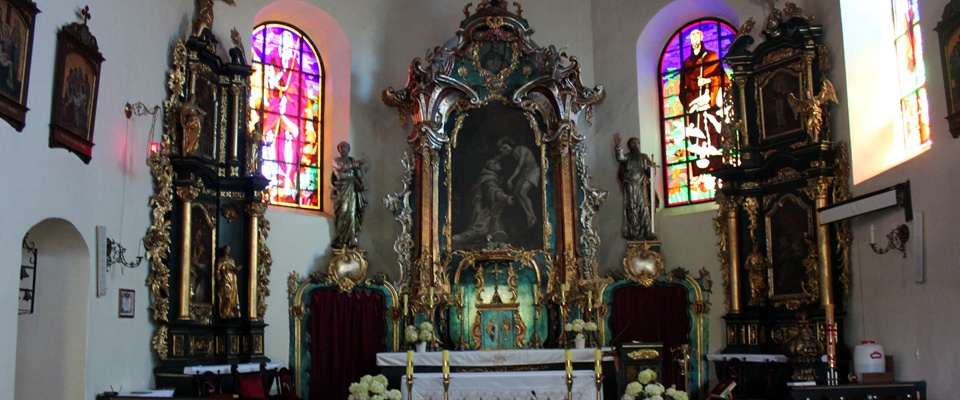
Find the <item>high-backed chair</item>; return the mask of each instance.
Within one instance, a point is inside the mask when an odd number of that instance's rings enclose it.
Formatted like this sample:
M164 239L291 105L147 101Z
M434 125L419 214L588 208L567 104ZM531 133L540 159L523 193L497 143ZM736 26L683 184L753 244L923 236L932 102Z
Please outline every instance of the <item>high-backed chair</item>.
M277 386L277 394L268 396L271 400L292 399L300 399L295 390L295 382L293 373L287 367L281 367L276 373L275 378Z
M239 373L237 364L233 364L231 368L234 384L234 392L240 399L251 400L268 400L266 395L272 385L272 379L266 372L266 363L261 363L257 371L251 372Z
M215 398L233 398L233 394L228 392L224 394L221 377L210 371L209 371L196 375L194 379L198 397Z

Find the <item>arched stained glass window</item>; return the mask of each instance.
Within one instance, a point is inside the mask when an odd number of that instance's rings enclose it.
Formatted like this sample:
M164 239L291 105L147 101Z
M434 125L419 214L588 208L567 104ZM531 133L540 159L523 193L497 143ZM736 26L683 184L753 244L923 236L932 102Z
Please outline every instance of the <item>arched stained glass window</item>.
M323 203L321 199L323 134L322 127L324 80L323 64L314 44L302 32L291 26L278 23L266 23L255 27L252 36L252 67L250 104L251 110L251 130L258 123L262 124L262 165L260 173L270 181L263 197L271 204L315 210L320 210Z
M927 92L925 86L925 65L923 59L919 8L916 0L892 0L894 32L894 43L896 51L899 81L899 92L901 113L903 117L903 140L905 149L910 152L930 144L929 121L927 97Z
M720 61L737 34L727 23L717 19L701 19L688 24L676 31L665 46L660 60L661 122L663 142L663 165L667 207L712 201L715 195L716 179L709 172L723 163L720 149L720 127L724 119L732 111L732 107L724 107L723 96L730 88L732 70Z

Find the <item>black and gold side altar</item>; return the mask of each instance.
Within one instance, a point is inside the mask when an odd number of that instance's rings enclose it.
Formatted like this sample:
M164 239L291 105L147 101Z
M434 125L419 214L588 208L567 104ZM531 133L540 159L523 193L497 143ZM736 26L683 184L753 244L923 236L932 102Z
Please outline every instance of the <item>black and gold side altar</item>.
M183 376L183 366L264 362L264 315L271 256L265 242L270 223L263 217L266 208L261 195L267 181L259 172L259 131L248 123L249 77L253 70L246 62L239 34L234 28L231 36L234 47L228 62L217 53L218 39L213 33L213 2L200 0L192 36L173 42L170 59L172 63L166 82L170 96L163 102L164 128L159 150L147 158L154 180L155 193L151 198L152 224L144 239L150 269L146 284L150 289L150 317L157 327L151 343L158 362L155 370L157 387L176 386L180 395L190 394L184 384L191 378Z
M843 342L843 307L850 288L849 246L851 237L848 221L820 225L818 209L849 198L849 168L845 143L832 141L830 109L837 101L833 86L826 77L831 63L827 47L822 42L822 29L791 2L782 10L772 9L764 24L763 41L751 51L754 40L749 34L753 24L751 19L732 44L725 61L733 70L734 85L727 99L739 114L737 120L725 128L738 134L740 159L716 169L713 174L723 181L716 198L720 206L714 225L719 238L719 257L723 267L727 311L724 353L779 354L792 355L788 350L800 334L798 311L806 314L818 333L816 339L826 347L825 306L836 305L839 343ZM741 394L758 397L772 392L767 388L759 392ZM782 378L775 395L784 396L785 383Z

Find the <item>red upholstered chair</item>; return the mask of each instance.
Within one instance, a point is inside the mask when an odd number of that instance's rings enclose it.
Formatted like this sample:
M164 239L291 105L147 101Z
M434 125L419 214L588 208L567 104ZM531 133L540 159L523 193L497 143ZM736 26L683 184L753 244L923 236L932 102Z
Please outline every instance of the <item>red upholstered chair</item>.
M269 396L271 400L294 399L300 399L296 393L293 373L287 367L282 367L276 372L277 390L277 394Z
M239 373L237 364L233 364L231 368L234 380L234 392L240 399L251 400L267 400L266 394L269 389L270 384L265 384L265 363L261 363L258 371L254 372Z
M212 372L208 371L195 376L195 382L199 398L200 397L213 398L233 398L233 393L224 393L220 377Z

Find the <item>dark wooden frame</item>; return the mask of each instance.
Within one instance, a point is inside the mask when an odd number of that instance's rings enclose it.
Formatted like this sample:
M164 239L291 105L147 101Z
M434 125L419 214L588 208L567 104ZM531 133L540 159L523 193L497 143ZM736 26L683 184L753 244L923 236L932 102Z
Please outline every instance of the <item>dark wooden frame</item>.
M135 290L131 289L123 289L119 289L118 302L118 318L134 318L135 314L136 300L136 294ZM129 294L129 298L131 299L129 309L125 309L123 300L125 295Z
M945 6L943 14L935 29L938 33L942 67L944 79L944 90L946 98L947 112L947 118L950 132L954 138L960 137L960 0L952 0Z
M29 108L26 107L32 56L32 49L36 16L40 11L32 0L0 0L0 29L6 32L3 36L12 35L15 41L4 43L0 48L12 48L15 53L11 54L0 51L0 57L6 56L10 66L0 65L0 118L5 119L16 131L21 132L25 125L25 115ZM4 38L0 42L7 42ZM8 59L12 56L13 60Z
M55 60L54 85L51 107L50 138L49 147L54 148L61 147L73 152L85 163L89 163L92 154L94 126L100 79L101 63L105 60L99 51L96 38L90 33L85 22L65 25L59 30ZM81 90L74 99L68 98L66 91Z

